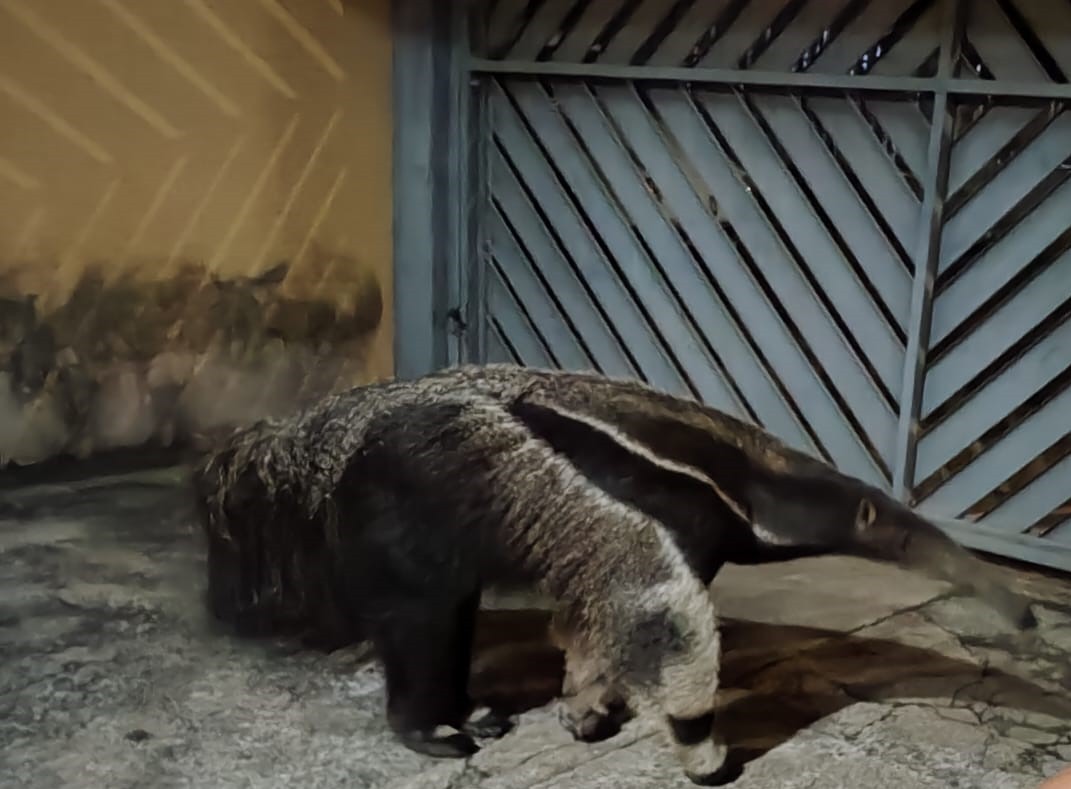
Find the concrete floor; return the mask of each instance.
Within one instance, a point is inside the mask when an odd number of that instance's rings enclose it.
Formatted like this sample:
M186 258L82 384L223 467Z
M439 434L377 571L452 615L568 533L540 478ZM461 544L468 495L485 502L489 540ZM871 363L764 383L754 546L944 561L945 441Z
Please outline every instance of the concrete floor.
M635 721L611 741L590 746L573 742L556 722L552 701L522 714L517 729L467 761L434 761L409 752L393 741L381 718L382 684L379 670L355 649L328 655L296 651L281 644L240 642L216 631L201 610L200 546L173 472L0 491L0 785L28 789L66 787L403 787L507 789L526 787L689 787L651 725ZM729 568L715 583L725 634L723 725L737 752L748 760L736 787L797 789L835 787L969 787L1033 789L1071 762L1071 668L1071 584L1037 574L1008 572L1008 583L1035 597L1042 628L1034 640L1014 636L979 603L952 595L947 587L887 567L832 557L759 568ZM484 648L475 684L525 672ZM560 665L539 665L552 684ZM483 633L493 647L493 625Z

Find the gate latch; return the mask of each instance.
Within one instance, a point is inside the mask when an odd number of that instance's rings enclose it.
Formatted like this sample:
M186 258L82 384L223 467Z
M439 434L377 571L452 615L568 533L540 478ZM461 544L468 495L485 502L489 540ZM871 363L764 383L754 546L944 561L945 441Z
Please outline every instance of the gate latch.
M460 307L456 306L449 309L446 314L447 319L449 323L449 331L453 334L457 336L464 334L467 330L467 324L463 317L462 312Z

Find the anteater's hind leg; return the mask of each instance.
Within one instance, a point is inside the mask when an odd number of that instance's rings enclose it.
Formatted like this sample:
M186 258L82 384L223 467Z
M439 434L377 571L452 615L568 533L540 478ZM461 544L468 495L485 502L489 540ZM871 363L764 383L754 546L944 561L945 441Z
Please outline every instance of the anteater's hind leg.
M387 685L387 716L389 725L402 742L412 750L434 757L465 757L479 750L472 736L499 736L509 730L509 724L493 714L472 723L466 722L473 705L468 693L468 683L475 615L479 597L477 592L452 605L436 599L410 599L390 606L390 613L377 622L375 640L385 669ZM454 728L457 732L444 734L436 730L443 726Z

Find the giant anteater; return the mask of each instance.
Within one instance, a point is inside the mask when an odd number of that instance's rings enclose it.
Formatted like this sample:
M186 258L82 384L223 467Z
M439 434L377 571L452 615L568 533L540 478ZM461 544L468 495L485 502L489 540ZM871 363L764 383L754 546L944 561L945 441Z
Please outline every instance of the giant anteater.
M361 386L323 401L294 419L240 430L199 468L194 480L209 542L209 598L216 615L252 632L313 625L315 634L343 641L371 637L388 673L388 721L406 745L436 755L463 755L476 749L468 734L503 733L507 725L491 717L469 724L466 685L473 616L483 587L530 582L555 598L577 688L596 678L604 692L659 710L688 774L700 784L720 780L725 750L711 728L719 649L715 619L706 588L724 561L747 563L839 551L901 562L969 586L1022 627L1034 624L1026 603L1001 586L986 567L933 526L880 491L790 448L760 429L701 404L604 376L493 365L453 368L413 381ZM599 736L574 720L569 725L578 736ZM456 735L435 736L440 723L461 729Z

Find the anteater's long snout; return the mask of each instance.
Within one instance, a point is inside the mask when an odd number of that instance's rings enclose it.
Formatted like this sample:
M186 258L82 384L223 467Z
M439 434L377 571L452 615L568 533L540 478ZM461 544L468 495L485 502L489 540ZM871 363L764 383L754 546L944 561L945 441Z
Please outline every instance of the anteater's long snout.
M1037 627L1037 620L1030 607L1030 600L1011 591L993 567L974 555L933 524L905 508L895 515L894 524L877 522L859 536L870 549L880 552L883 558L895 561L906 568L917 570L937 579L947 581L972 593L985 602L1019 630L1029 630Z

